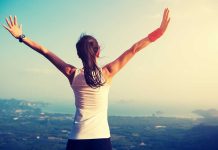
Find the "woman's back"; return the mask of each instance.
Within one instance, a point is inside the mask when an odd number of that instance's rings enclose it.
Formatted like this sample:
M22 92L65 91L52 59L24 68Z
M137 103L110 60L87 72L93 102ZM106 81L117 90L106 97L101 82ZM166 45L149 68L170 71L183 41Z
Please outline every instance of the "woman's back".
M71 85L75 95L75 101L76 111L74 120L71 133L69 138L72 139L90 139L94 137L95 138L108 138L110 137L110 133L107 119L108 101L108 95L110 86L106 81L103 86L96 88L92 88L86 83L84 75L84 70L82 69L76 69ZM102 77L102 81L104 82L104 80Z

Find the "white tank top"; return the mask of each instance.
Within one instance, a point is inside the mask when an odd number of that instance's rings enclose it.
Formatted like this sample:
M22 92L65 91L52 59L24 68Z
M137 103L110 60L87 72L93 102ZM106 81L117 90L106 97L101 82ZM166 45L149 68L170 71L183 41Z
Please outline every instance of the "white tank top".
M71 86L74 92L75 98L75 102L76 110L74 119L71 132L69 136L69 139L91 139L104 138L108 138L110 137L110 133L107 116L108 106L108 95L110 86L107 82L102 86L98 88L94 89L88 86L85 80L84 73L83 69L76 69L73 81L72 80Z

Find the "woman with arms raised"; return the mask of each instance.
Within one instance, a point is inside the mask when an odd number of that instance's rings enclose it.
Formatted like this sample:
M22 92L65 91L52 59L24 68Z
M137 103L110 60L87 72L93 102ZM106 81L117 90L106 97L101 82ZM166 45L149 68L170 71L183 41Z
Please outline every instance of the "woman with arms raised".
M112 150L110 138L110 130L108 124L107 114L108 106L108 95L111 82L113 78L122 67L126 65L129 60L139 51L141 50L149 44L159 38L165 31L167 27L170 20L169 17L169 10L165 8L163 15L162 21L160 27L141 40L137 42L120 56L115 60L108 64L103 67L99 67L97 64L97 60L99 57L100 52L100 48L98 43L96 39L92 36L88 35L82 35L76 45L77 53L83 64L83 68L79 69L65 62L49 50L33 41L29 38L24 35L22 31L22 27L18 25L16 15L13 19L12 17L6 18L7 26L3 25L14 37L25 44L45 57L53 64L67 77L74 92L75 98L75 102L76 110L71 132L67 143L66 150Z

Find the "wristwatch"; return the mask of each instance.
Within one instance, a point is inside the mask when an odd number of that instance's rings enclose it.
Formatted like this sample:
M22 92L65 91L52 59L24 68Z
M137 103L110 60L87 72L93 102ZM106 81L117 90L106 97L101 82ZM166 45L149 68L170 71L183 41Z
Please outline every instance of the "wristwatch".
M23 34L21 34L18 39L19 39L19 42L23 42L23 40L25 37L25 35Z

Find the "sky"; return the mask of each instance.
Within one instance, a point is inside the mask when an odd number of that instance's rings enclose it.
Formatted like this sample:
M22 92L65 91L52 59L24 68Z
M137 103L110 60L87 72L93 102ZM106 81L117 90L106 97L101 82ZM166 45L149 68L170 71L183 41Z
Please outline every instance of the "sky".
M159 39L141 51L114 77L109 96L110 104L136 107L141 106L146 109L160 110L164 112L178 113L179 112L189 112L196 109L203 109L218 108L218 29L218 2L215 0L172 0L103 0L82 1L68 0L63 1L57 0L33 0L29 1L23 0L0 0L0 23L5 24L5 17L12 15L16 15L19 23L23 25L23 33L28 37L46 47L64 60L64 61L80 68L82 65L76 53L75 45L81 33L91 34L98 40L101 46L101 57L98 63L102 66L112 61L139 40L145 37L159 26L161 21L164 8L169 7L171 21L165 34ZM66 78L46 59L15 39L1 26L0 31L0 98L14 98L53 102L68 104L73 102L74 98L73 92Z

